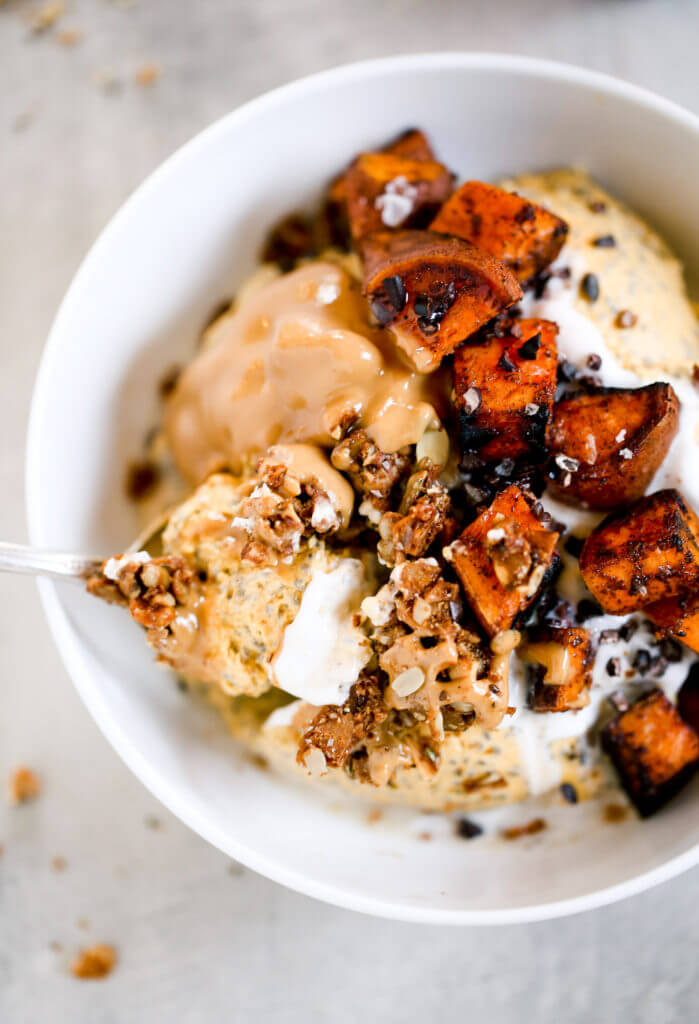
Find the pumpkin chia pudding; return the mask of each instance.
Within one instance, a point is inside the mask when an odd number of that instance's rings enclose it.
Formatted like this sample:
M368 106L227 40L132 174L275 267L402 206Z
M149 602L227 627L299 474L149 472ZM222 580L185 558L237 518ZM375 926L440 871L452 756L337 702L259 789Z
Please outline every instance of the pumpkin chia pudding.
M281 775L358 792L368 799L432 810L477 809L536 797L574 804L621 785L641 816L655 812L685 784L699 763L699 533L696 464L699 395L692 380L699 353L697 324L677 260L654 231L579 169L526 174L498 183L456 182L421 131L411 130L376 152L361 153L332 183L314 215L291 215L270 233L259 270L208 328L191 362L163 388L163 419L141 465L139 502L146 517L164 514L158 545L109 558L88 585L90 592L128 608L160 660L217 707L233 734Z

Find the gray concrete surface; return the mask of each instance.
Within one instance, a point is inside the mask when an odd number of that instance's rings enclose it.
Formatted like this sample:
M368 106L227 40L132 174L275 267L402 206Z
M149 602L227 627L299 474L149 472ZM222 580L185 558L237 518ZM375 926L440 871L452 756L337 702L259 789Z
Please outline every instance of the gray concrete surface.
M110 750L75 694L47 633L33 582L0 578L0 777L21 761L34 766L45 782L41 800L18 810L0 806L0 1022L56 1021L91 1024L221 1021L260 1022L455 1021L661 1024L696 1020L699 871L614 907L558 922L485 931L428 929L366 919L295 895L228 862L159 807ZM34 373L51 319L78 263L102 226L141 179L178 145L213 119L263 90L313 70L368 56L432 49L500 50L555 58L613 72L695 107L699 93L699 5L691 0L507 0L488 4L463 0L256 0L138 0L134 3L72 0L54 31L31 37L25 18L42 3L11 0L0 11L0 538L24 538L23 465L25 428ZM73 980L66 967L77 947L93 941L110 941L119 949L120 965L106 981L89 983ZM150 60L163 72L150 89L133 84L134 72ZM73 48L59 43L58 33L75 27L85 35ZM64 871L51 866L55 856L66 858Z

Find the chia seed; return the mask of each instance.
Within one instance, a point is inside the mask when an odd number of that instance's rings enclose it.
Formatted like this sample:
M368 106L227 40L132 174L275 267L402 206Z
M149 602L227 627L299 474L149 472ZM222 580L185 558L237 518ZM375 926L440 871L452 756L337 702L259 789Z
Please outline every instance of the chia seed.
M541 333L539 332L527 340L518 350L518 354L522 359L531 360L535 360L541 344Z
M461 838L469 840L477 837L483 834L483 828L473 821L467 818L460 818L456 823L455 828L457 836Z
M557 380L562 381L569 382L574 380L577 376L578 372L577 368L570 360L562 360L558 362L557 375Z
M383 287L390 303L397 312L401 312L404 308L407 301L407 293L402 279L398 274L384 278Z
M681 645L676 641L671 638L664 638L659 645L659 649L663 657L670 663L677 663L683 660L683 651Z
M617 677L621 675L621 659L618 657L613 657L608 660L606 666L606 673L611 677Z
M615 238L612 234L599 236L593 240L591 244L596 247L607 248L616 247L616 242Z
M641 648L635 652L631 660L632 668L642 676L646 675L651 667L651 663L652 661L650 652L646 648Z
M591 303L596 302L600 295L599 281L596 275L592 273L586 273L581 281L581 294Z
M635 620L630 620L622 625L618 631L620 638L626 642L634 636L638 629L638 622Z
M594 371L598 371L602 365L602 358L598 354L594 353L588 356L586 360L586 364L588 368Z
M576 804L578 801L578 795L577 791L573 785L569 783L563 783L560 787L561 794L566 802L572 804Z
M503 351L503 352L498 362L498 367L499 367L507 372L511 372L516 369L515 365L511 360L508 355L507 351Z

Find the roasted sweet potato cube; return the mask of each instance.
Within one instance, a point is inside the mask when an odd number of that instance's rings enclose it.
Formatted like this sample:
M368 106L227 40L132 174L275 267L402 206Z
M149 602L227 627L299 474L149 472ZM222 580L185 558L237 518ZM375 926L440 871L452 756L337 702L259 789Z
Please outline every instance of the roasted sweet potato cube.
M491 336L481 344L467 344L458 349L454 358L454 384L455 404L458 414L459 436L462 454L478 453L484 461L497 461L504 458L541 454L545 448L546 431L554 400L557 371L557 326L550 321L527 319L516 321L513 329L517 335Z
M644 608L643 612L657 628L659 635L674 637L681 641L692 650L699 653L699 593L695 592L680 595L656 602Z
M498 494L489 507L482 512L444 552L451 561L474 613L485 630L492 636L511 627L517 617L533 600L553 559L559 534L544 527L532 510L529 500L518 486L513 484Z
M653 603L695 588L699 585L699 521L677 490L666 489L641 499L629 508L606 518L590 535L584 545L579 560L581 573L588 588L606 612L619 615L642 609Z
M641 497L665 457L678 429L679 401L670 383L657 383L635 389L607 388L590 393L579 394L555 404L549 431L549 447L552 453L566 455L579 465L572 473L553 464L549 489L558 497L596 509L609 509L635 501Z
M486 322L521 298L522 290L516 279L505 266L459 239L444 238L427 231L396 231L371 233L362 240L361 250L364 261L364 291L379 322L392 327L399 345L407 354L418 371L428 372L436 368L442 359Z
M552 628L535 634L532 639L517 649L518 658L536 667L529 689L528 699L530 708L538 712L559 712L579 709L589 704L589 690L592 681L593 649L590 634L585 628Z
M425 227L452 190L453 175L445 166L435 161L413 160L387 153L364 153L356 159L345 176L348 214L352 236L356 240L369 232L401 227Z
M353 163L333 180L328 190L325 203L325 215L330 227L331 240L336 244L348 245L350 237L350 231L347 204L347 176L353 165ZM408 129L377 152L414 161L434 161L435 157L429 142L424 133L418 129Z
M470 181L461 186L444 205L431 224L431 230L462 238L508 265L520 281L526 281L554 261L567 237L568 227L564 221L546 210L515 194L482 182Z
M699 763L699 737L660 690L655 690L640 699L606 726L602 733L602 745L611 758L620 776L624 788L642 816L646 817L659 809L688 781Z

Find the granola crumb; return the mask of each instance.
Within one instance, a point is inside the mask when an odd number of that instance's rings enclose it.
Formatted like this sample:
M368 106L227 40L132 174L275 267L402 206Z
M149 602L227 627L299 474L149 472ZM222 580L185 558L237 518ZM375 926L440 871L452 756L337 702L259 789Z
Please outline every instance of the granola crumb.
M83 917L79 917L76 922L77 927L83 930L89 930L90 926L90 922L87 918Z
M604 806L602 816L604 821L607 823L614 824L619 823L627 818L628 814L628 808L620 804L612 803Z
M66 859L62 856L59 855L52 858L51 865L53 869L58 872L62 872L66 869L67 865Z
M65 3L60 0L49 0L34 12L30 17L30 26L33 33L37 34L41 34L51 29L59 19L65 13Z
M137 85L144 87L152 86L160 76L161 72L159 66L153 62L145 62L135 73L134 80Z
M145 826L150 829L156 831L163 829L163 823L157 816L153 815L147 815L144 820Z
M378 822L383 816L383 812L380 807L371 808L367 814L367 824L374 824Z
M544 818L536 818L531 821L521 826L515 826L502 830L501 835L504 840L514 840L524 836L534 835L546 829L547 824Z
M431 841L433 838L433 833L426 831L424 831L419 833L417 838L421 841Z
M117 961L116 951L111 946L104 944L97 944L81 950L70 965L70 970L74 977L85 980L100 979L111 973Z
M70 48L75 46L83 40L83 32L78 29L66 29L59 33L57 37L59 44L65 47Z
M29 802L37 798L41 791L41 784L37 775L30 769L24 766L20 766L11 774L8 784L8 798L11 804L17 805Z
M57 953L61 953L63 950L63 946L60 942L56 940L52 940L49 944L49 948L52 952Z

